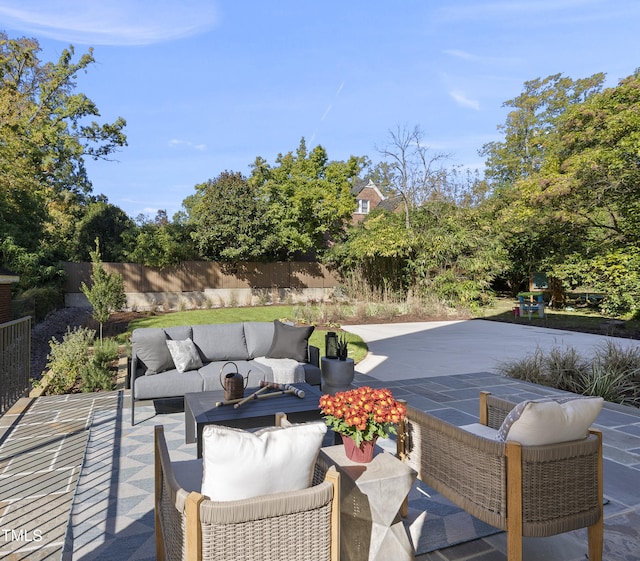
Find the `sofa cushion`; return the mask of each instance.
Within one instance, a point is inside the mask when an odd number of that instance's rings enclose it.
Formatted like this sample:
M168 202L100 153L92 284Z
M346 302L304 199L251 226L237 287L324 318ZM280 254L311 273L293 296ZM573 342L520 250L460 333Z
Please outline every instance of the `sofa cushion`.
M314 467L327 428L324 422L320 421L282 427L272 427L253 432L216 425L206 425L203 430L203 467L202 494L213 500L223 501L240 500L275 493L300 490L309 487L312 482Z
M189 338L193 340L192 331L192 327L189 325L182 325L178 326L173 326L162 328L165 332L168 338L174 340L185 340Z
M503 441L514 440L524 445L544 445L582 439L586 437L589 429L601 411L604 400L600 397L560 397L528 401L524 401L515 406L504 420L498 432L497 439Z
M277 320L274 320L274 334L271 346L265 356L268 358L287 358L295 360L299 362L306 362L308 359L308 340L314 330L314 326L298 327L287 325Z
M147 374L153 374L176 368L166 343L167 337L164 331L159 328L136 328L132 334L132 344L135 350L136 357L143 362L147 369Z
M203 366L202 360L201 360L197 349L191 339L177 341L171 340L167 340L166 343L176 368L179 372L183 373L186 371L197 369Z
M245 340L243 323L229 323L227 324L219 324L197 325L192 326L193 335L192 337L193 341L200 351L205 361L238 360L245 360L250 359Z
M273 341L274 333L274 322L244 322L244 330L247 348L250 358L254 358L267 355Z
M182 396L186 393L199 392L203 391L203 380L198 371L196 370L179 373L175 368L152 376L142 376L136 379L132 390L134 395L135 399L157 399Z

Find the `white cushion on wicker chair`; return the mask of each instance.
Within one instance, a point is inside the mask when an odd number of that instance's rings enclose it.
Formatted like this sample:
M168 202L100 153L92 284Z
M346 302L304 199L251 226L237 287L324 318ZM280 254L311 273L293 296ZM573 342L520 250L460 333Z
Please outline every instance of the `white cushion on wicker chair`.
M589 429L601 411L604 400L600 397L564 397L521 402L513 408L504 420L498 432L498 439L503 441L514 440L522 444L531 446L551 444L582 439L586 437Z
M311 485L315 463L327 428L323 421L308 423L296 424L285 427L270 427L254 432L214 425L209 425L203 428L203 463L202 494L213 500L222 501L239 500L274 493L301 490Z

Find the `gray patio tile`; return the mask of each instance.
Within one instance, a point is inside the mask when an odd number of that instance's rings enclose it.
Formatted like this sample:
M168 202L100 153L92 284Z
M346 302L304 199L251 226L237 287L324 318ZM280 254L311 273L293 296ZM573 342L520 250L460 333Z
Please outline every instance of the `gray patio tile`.
M625 413L620 412L613 409L607 404L603 408L597 420L597 424L601 426L613 428L631 425L638 423L638 417Z
M640 439L640 424L635 424L633 425L617 427L616 431L617 430L632 435L638 436Z
M640 480L640 471L628 467L604 457L603 466L605 486L605 493L616 498L619 502L628 506L635 506L640 505L640 487L638 483Z
M620 431L619 429L613 430L600 426L599 417L596 421L595 426L603 429L603 441L608 445L616 447L624 450L628 450L640 447L640 436L637 436Z
M623 450L607 444L608 440L603 438L603 453L606 458L624 465L631 467L640 462L640 454L629 451Z
M438 418L451 424L460 426L473 423L478 421L477 415L468 414L458 410L457 409L448 408L428 412L433 416Z
M472 399L478 400L479 396L479 388L470 388L466 387L461 389L451 390L446 391L444 395L451 398L455 401L460 401Z

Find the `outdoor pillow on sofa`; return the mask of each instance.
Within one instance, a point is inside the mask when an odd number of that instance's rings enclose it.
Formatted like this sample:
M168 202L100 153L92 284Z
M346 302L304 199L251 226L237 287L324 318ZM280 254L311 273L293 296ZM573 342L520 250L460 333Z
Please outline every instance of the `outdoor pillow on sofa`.
M604 400L600 397L561 397L559 398L547 398L538 400L524 401L515 406L504 420L497 434L497 439L503 441L513 440L529 446L552 444L586 438L589 429L601 411Z
M324 422L319 421L280 427L269 427L255 432L215 425L206 425L203 430L203 463L202 494L213 500L222 501L239 500L268 494L305 489L311 485L316 460L327 428Z
M197 349L195 345L191 339L181 340L182 341L167 340L166 343L176 368L179 372L183 373L186 371L197 369L203 366L203 364Z
M283 358L292 359L302 363L308 361L308 340L314 330L314 326L302 327L297 327L285 324L277 320L274 320L274 331L273 340L270 348L266 355L267 358Z

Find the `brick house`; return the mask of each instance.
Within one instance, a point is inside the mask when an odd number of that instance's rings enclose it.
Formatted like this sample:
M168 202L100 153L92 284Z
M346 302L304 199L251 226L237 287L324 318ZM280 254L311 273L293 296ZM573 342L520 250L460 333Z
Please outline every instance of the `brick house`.
M380 191L373 181L369 179L369 182L365 184L355 185L351 190L352 195L355 197L357 206L356 210L352 215L352 223L356 224L364 220L367 214L368 214L385 200L386 198Z
M13 320L11 302L11 284L19 281L19 276L12 272L4 268L0 267L0 324Z

